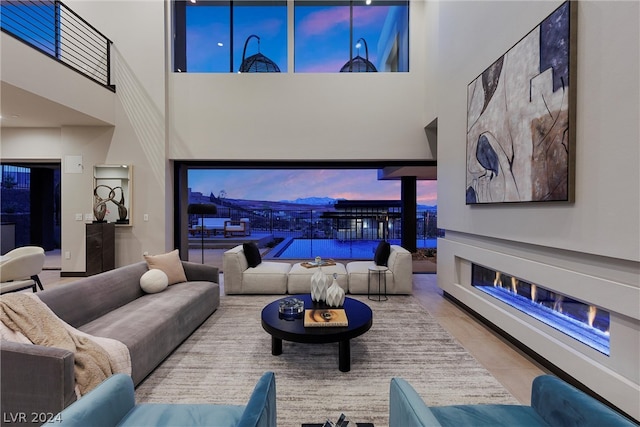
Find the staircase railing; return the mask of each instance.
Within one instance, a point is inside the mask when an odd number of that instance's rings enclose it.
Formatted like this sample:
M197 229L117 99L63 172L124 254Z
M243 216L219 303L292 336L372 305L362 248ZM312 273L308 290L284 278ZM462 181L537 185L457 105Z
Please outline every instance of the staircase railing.
M35 49L76 71L99 84L111 90L116 91L111 79L111 41L94 27L72 10L59 1L33 0L2 0L0 7L0 26L2 31L29 45Z

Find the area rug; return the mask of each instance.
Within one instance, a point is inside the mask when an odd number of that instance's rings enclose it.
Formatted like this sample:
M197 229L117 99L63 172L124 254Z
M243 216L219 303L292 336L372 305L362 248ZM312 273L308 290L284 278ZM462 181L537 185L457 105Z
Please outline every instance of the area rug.
M279 297L273 296L224 296L217 311L136 389L136 401L142 402L208 403L221 404L246 404L256 382L265 371L274 371L276 379L278 427L298 427L303 423L323 422L328 418L334 420L343 412L353 421L374 423L375 427L388 426L389 383L392 377L401 377L409 381L430 405L481 403L518 403L516 399L451 336L437 322L412 296L391 296L387 302L372 302L363 297L354 297L366 303L373 309L373 326L367 333L351 341L351 371L346 373L338 371L338 344L303 344L283 342L283 355L271 356L271 337L262 329L260 315L263 307Z

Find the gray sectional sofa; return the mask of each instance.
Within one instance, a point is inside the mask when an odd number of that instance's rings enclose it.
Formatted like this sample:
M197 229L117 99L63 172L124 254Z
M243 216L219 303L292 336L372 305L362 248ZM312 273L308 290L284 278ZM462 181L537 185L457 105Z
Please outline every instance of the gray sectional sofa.
M131 376L136 386L150 373L218 308L220 300L218 268L187 262L181 262L188 282L170 285L163 292L147 294L140 288L140 278L149 269L144 261L65 284L36 294L61 319L81 331L95 336L115 339L125 344L129 351L131 360ZM26 421L31 421L28 414L56 414L76 400L74 374L74 353L57 348L3 341L1 349L1 394L2 416L4 421L16 419L18 414L27 414Z

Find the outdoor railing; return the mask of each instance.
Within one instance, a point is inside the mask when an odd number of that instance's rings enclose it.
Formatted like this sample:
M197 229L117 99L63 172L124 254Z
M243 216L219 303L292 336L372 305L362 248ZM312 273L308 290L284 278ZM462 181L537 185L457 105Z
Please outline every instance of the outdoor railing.
M323 217L326 211L321 209L315 210L306 209L298 210L276 210L267 208L259 210L247 210L219 206L217 214L211 217L228 218L238 221L242 218L248 218L251 232L260 232L272 234L276 238L333 239L344 241L355 240L402 240L402 222L400 218L391 218L380 220L370 217L354 217L349 220ZM437 228L437 212L433 210L417 211L416 238L419 247L426 247L428 241L432 241L443 234L443 231ZM196 225L199 217L194 214L190 219L192 226Z
M115 91L115 87L111 80L111 61L110 52L112 42L85 20L59 1L33 0L2 0L0 7L0 26L3 32L7 33L29 45L46 55L69 67L110 90Z

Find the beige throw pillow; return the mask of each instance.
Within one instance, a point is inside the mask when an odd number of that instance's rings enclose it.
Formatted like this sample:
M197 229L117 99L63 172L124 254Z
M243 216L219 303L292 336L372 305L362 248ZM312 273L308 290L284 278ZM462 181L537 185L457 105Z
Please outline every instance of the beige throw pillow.
M178 249L168 253L153 256L147 255L144 256L149 269L158 269L163 271L168 277L168 285L187 281L183 266L180 259Z

